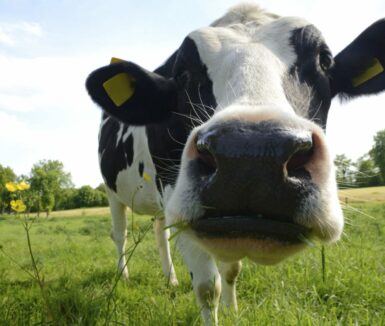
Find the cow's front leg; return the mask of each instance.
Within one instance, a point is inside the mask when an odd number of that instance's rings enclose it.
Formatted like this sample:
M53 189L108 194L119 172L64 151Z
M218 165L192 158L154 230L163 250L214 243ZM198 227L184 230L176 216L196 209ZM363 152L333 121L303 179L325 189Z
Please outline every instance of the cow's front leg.
M221 291L221 278L214 259L204 251L187 236L182 234L177 238L177 244L185 262L189 269L195 294L201 310L201 314L205 325L217 325L218 323L217 315L219 299Z
M174 286L178 285L178 282L174 268L170 252L170 247L168 239L169 237L169 230L165 228L165 218L156 218L154 224L154 231L161 260L163 271L169 283Z
M218 262L219 271L221 275L222 285L222 290L221 301L226 307L232 308L236 311L238 310L236 294L236 281L242 267L241 260L236 262Z
M112 218L112 229L111 236L116 246L118 257L118 269L124 279L128 279L128 270L126 265L125 250L126 241L127 233L127 227L126 206L119 201L113 194L107 192L109 201Z

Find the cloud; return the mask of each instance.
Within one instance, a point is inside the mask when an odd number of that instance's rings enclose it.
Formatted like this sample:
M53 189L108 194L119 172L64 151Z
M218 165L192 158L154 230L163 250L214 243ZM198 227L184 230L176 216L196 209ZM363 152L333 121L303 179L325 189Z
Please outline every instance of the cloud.
M42 56L30 58L5 55L0 54L0 110L16 112L29 112L37 110L61 110L66 111L79 110L79 108L90 108L91 102L85 90L85 81L89 73L98 67L108 64L111 56L114 56L133 61L149 69L153 69L166 59L174 49L164 48L157 49L157 56L152 56L153 49L137 46L131 46L129 50L125 48L107 49L103 51L70 56Z
M71 173L76 186L80 186L86 184L96 186L103 181L98 169L97 148L97 137L100 113L95 110L91 114L80 116L78 120L75 116L73 121L65 125L61 123L60 114L57 121L50 121L51 128L36 128L27 120L20 118L14 114L0 111L0 148L2 149L0 155L0 164L11 167L18 174L28 174L34 164L43 159L59 160L63 162L65 170Z
M74 182L78 185L87 184L96 185L102 181L98 170L97 149L97 138L100 113L87 95L84 85L85 79L88 73L100 65L90 56L22 58L0 55L0 69L2 77L0 81L0 148L2 148L0 155L1 164L11 166L17 174L28 174L33 164L42 159L55 159L63 162L66 170L72 173Z
M89 106L90 102L86 95L84 87L84 82L87 75L92 69L87 62L87 58L60 57L18 58L0 56L0 69L2 77L0 80L0 109L15 112L29 112L39 110L70 110L77 109L80 105Z
M329 114L327 130L326 135L328 139L331 150L333 155L345 153L351 159L356 159L369 151L373 145L373 138L376 133L385 128L384 120L385 116L384 110L385 104L385 94L382 95L357 98L347 103L340 104L337 99L333 101Z
M11 36L5 31L4 31L2 27L0 25L0 44L11 46L14 45L14 42Z
M100 117L100 111L88 96L84 86L85 80L89 73L100 66L108 64L111 56L115 56L132 60L149 69L153 69L158 65L171 53L173 49L163 48L158 49L157 56L153 56L147 47L130 47L130 49L124 48L106 49L80 55L66 56L44 56L31 58L0 55L0 149L0 164L11 166L17 174L28 174L33 164L42 159L56 159L62 161L66 170L71 172L74 181L77 186L88 184L95 186L102 181L98 166L97 151L97 140Z
M25 128L25 125L20 121L18 119L15 115L11 115L7 113L3 112L0 111L0 140L3 139L12 139L12 135L16 132Z
M7 46L11 46L13 47L18 45L32 40L33 39L39 38L43 35L43 31L41 25L35 22L28 22L23 21L19 22L5 23L0 23L0 44Z
M41 37L43 34L42 29L40 24L33 22L22 22L20 23L15 25L17 29L18 29L28 35L32 35L37 37Z

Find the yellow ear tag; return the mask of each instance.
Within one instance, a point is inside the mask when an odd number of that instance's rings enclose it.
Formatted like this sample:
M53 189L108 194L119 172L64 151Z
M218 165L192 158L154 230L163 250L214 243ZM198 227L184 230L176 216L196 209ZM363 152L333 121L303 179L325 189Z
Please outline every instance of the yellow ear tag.
M371 65L368 69L358 76L352 79L352 86L357 87L363 84L369 80L373 78L384 71L384 69L380 62L377 58L374 58Z
M119 73L103 83L103 87L110 98L117 107L119 107L123 104L133 96L135 91L135 80L132 76L127 73ZM123 61L123 60L115 58L111 58L111 63L115 63Z
M125 60L117 58L116 57L112 57L110 63L110 64L122 62Z

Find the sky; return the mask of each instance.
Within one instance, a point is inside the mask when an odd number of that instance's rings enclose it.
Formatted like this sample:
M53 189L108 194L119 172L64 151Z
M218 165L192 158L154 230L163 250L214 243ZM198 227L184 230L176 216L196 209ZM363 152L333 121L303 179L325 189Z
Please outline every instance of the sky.
M63 162L65 170L71 173L73 181L77 187L87 184L96 186L103 181L99 171L97 153L97 138L101 112L89 98L85 90L84 83L88 74L99 67L108 64L112 56L135 62L148 69L154 69L178 48L186 35L195 29L209 24L239 2L231 0L167 0L160 1L106 0L0 0L0 165L11 167L18 175L29 173L32 165L43 159L59 160ZM262 0L256 2L269 11L282 15L304 17L320 29L333 53L337 54L368 26L379 18L385 17L385 0L354 1L304 0ZM370 150L374 134L385 127L385 94L359 99L341 105L337 99L333 101L328 122L327 135L333 155L344 153L350 158L356 159Z

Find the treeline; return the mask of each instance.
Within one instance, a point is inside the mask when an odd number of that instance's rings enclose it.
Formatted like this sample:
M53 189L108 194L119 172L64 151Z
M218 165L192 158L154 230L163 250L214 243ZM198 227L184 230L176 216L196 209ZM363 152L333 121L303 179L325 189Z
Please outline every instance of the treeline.
M340 188L382 186L380 185L385 185L385 129L377 133L374 138L374 144L370 151L355 161L347 157L343 154L337 155L334 161L336 168L337 181Z
M42 160L33 165L29 175L16 175L10 167L5 167L0 164L0 213L10 212L10 204L11 200L17 198L17 193L10 192L5 186L9 182L17 183L22 181L26 182L30 185L29 189L22 192L22 199L27 208L27 212L46 212L47 216L53 210L58 210L89 207L101 207L109 205L103 183L96 188L87 185L79 188L75 188L69 172L64 171L64 167L62 162L55 160Z
M79 188L74 188L64 189L61 195L58 199L55 206L55 210L61 210L78 208L97 207L103 207L108 206L108 201L107 196L105 192L104 184L100 184L98 187L94 188L88 185L83 186Z

